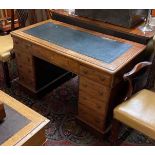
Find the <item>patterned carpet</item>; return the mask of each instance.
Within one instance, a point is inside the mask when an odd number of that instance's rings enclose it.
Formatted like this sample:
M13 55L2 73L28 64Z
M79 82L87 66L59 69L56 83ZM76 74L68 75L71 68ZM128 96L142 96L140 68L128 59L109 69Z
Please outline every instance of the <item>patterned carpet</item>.
M105 146L109 145L108 139L104 139L90 132L80 125L75 121L75 111L77 110L77 106L78 84L78 77L76 77L68 81L62 85L41 98L36 99L30 96L21 90L18 84L15 79L12 83L12 87L9 89L4 88L3 85L3 78L1 75L1 89L12 96L18 100L22 102L36 111L50 119L50 122L46 129L46 133L47 141L45 144L47 146L59 145L60 146ZM121 145L131 146L140 145L155 145L155 141L147 137L142 134L135 131L132 131L130 135L128 135ZM14 76L15 68L14 63L11 62L9 65L10 67L10 72L12 77ZM124 133L128 133L128 128L124 127L123 126L120 137L124 138L123 137ZM47 117L47 113L48 111L48 115Z

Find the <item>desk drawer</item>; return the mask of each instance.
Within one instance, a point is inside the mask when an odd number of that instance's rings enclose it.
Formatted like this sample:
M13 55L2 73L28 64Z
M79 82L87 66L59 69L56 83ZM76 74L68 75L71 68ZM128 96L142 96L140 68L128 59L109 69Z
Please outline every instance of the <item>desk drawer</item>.
M79 104L80 104L86 107L96 111L99 113L97 114L105 115L107 111L107 107L108 103L107 101L101 101L97 98L94 97L87 94L83 94L82 92L82 95L80 91Z
M33 85L34 86L35 77L34 72L32 68L23 64L18 64L18 68L19 80L26 85L32 86Z
M105 86L95 82L89 79L82 76L80 78L80 84L79 89L80 93L86 94L86 95L88 94L94 96L101 101L107 101L109 97L110 91L110 89L109 88Z
M105 86L110 86L111 82L111 78L112 80L111 76L106 73L101 72L97 71L94 69L94 70L87 67L81 65L80 68L80 74L93 80L102 84L107 85Z
M79 73L79 66L78 62L75 61L71 59L64 56L60 55L56 53L54 53L51 57L51 63L53 63L60 67L61 67L67 70L77 74Z
M27 41L15 38L14 42L15 46L14 44L14 50L19 51L23 50L22 54L26 53L31 52L32 56L34 53L34 56L41 58L39 59L44 59L44 60L56 65L65 69L74 73L78 74L79 72L79 66L78 62L75 61L62 55L57 53L53 51L42 47L35 44L33 44ZM21 57L21 53L20 52L16 52L19 57ZM27 56L25 59L29 60L29 59ZM25 55L26 57L26 54Z
M23 64L28 66L32 66L33 64L32 56L28 53L24 51L17 49L15 49L15 53L17 62L19 64Z
M33 61L31 56L26 54L25 52L21 53L23 52L19 52L17 49L16 56L16 61L18 70L19 78L20 82L29 87L35 87L35 81L34 83L35 75L33 65Z
M104 123L105 125L104 121L105 119L104 115L97 114L99 113L95 111L84 106L80 104L79 103L78 110L78 117L89 125L98 130L99 130L103 131L104 129Z
M34 88L35 87L35 83L33 79L34 78L29 78L24 76L23 74L19 73L19 79L20 83L24 84L26 87L32 88L33 87Z
M28 41L16 38L14 38L13 42L14 40L14 48L25 50L27 51L28 50L32 48L33 46L33 44Z
M42 59L49 62L50 63L54 64L59 67L63 68L76 74L79 74L79 66L78 62L73 60L73 59L66 57L60 54L55 52L55 51L50 50L37 45L33 45L32 50L32 55L33 55L40 58L41 59Z

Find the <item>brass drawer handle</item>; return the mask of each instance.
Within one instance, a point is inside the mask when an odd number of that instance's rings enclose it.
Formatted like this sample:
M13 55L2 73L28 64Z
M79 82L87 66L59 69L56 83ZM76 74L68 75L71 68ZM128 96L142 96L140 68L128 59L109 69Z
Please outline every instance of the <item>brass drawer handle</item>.
M101 82L102 81L105 81L105 78L104 77L100 77Z
M27 61L30 62L30 58L27 58Z
M19 43L16 39L14 42L15 44L19 44Z
M19 64L19 67L22 68L22 66L23 65Z
M88 74L88 71L84 70L83 72L84 74Z
M83 84L84 87L87 88L87 84Z
M87 100L87 98L83 96L83 100Z
M55 60L55 56L57 58L55 55L56 54L52 54L51 58L50 56L51 61L54 61Z
M100 120L97 118L95 118L95 122L98 123L100 123Z
M23 81L25 79L22 75L21 78Z
M15 54L19 57L21 57L21 54L19 53Z
M32 73L32 72L29 68L28 73Z
M52 60L50 61L54 61L54 57L52 55L50 59Z
M97 105L97 109L101 109L101 106L99 105Z
M102 96L105 94L103 92L99 92L99 95Z
M32 44L26 44L25 46L29 48L30 47L32 47Z

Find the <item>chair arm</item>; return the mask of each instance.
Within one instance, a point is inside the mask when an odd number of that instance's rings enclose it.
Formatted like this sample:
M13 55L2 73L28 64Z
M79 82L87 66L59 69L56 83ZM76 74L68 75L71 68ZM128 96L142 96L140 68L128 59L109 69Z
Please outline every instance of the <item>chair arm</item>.
M125 81L128 81L129 86L127 94L125 100L126 100L131 97L131 96L133 92L133 87L131 77L133 76L138 72L145 67L149 66L153 63L152 62L144 61L145 62L141 62L135 65L133 69L129 72L124 74L123 77Z
M146 61L142 62L141 62L135 65L133 69L129 72L124 74L123 77L125 81L126 79L127 78L128 78L132 76L138 72L142 69L147 66L149 66L153 63L152 62Z

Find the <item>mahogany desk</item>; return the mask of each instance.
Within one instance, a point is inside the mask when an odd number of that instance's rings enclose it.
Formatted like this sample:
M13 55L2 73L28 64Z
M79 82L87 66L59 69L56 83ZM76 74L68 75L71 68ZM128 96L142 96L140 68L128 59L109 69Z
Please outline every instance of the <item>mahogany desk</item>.
M62 9L58 9L56 10L50 10L52 15L52 19L56 20L70 24L71 24L82 27L88 29L100 32L111 35L121 38L137 42L144 44L147 44L150 39L152 39L155 34L155 28L153 31L144 33L138 28L143 25L143 23L135 27L130 29L114 25L100 21L95 20L84 17L81 17L76 15L72 15L68 14L68 12Z
M103 134L112 115L111 109L115 106L125 92L124 89L123 74L128 71L138 62L142 60L143 52L146 46L141 44L107 35L85 29L67 24L52 20L46 21L17 30L11 33L14 41L14 51L16 55L16 58L19 75L19 83L25 88L35 93L45 88L45 84L38 88L38 78L42 77L42 81L50 77L45 73L53 73L52 77L56 68L53 68L54 65L63 69L67 70L79 76L79 92L78 111L77 118L94 129ZM45 61L52 65L53 70L48 70L45 66L43 70L37 61ZM87 43L93 40L92 44L87 44ZM99 56L96 54L100 51L101 52ZM104 50L103 54L99 49ZM39 73L44 70L46 71L44 73ZM104 52L108 52L103 57ZM102 46L98 45L101 41ZM56 31L59 35L55 35ZM63 38L65 35L69 37ZM105 60L101 60L102 56ZM68 45L72 47L67 48ZM113 46L112 51L111 50L111 46ZM112 52L111 55L108 54ZM118 54L120 52L124 52L122 53ZM117 57L112 57L117 55ZM42 76L42 74L46 75Z

